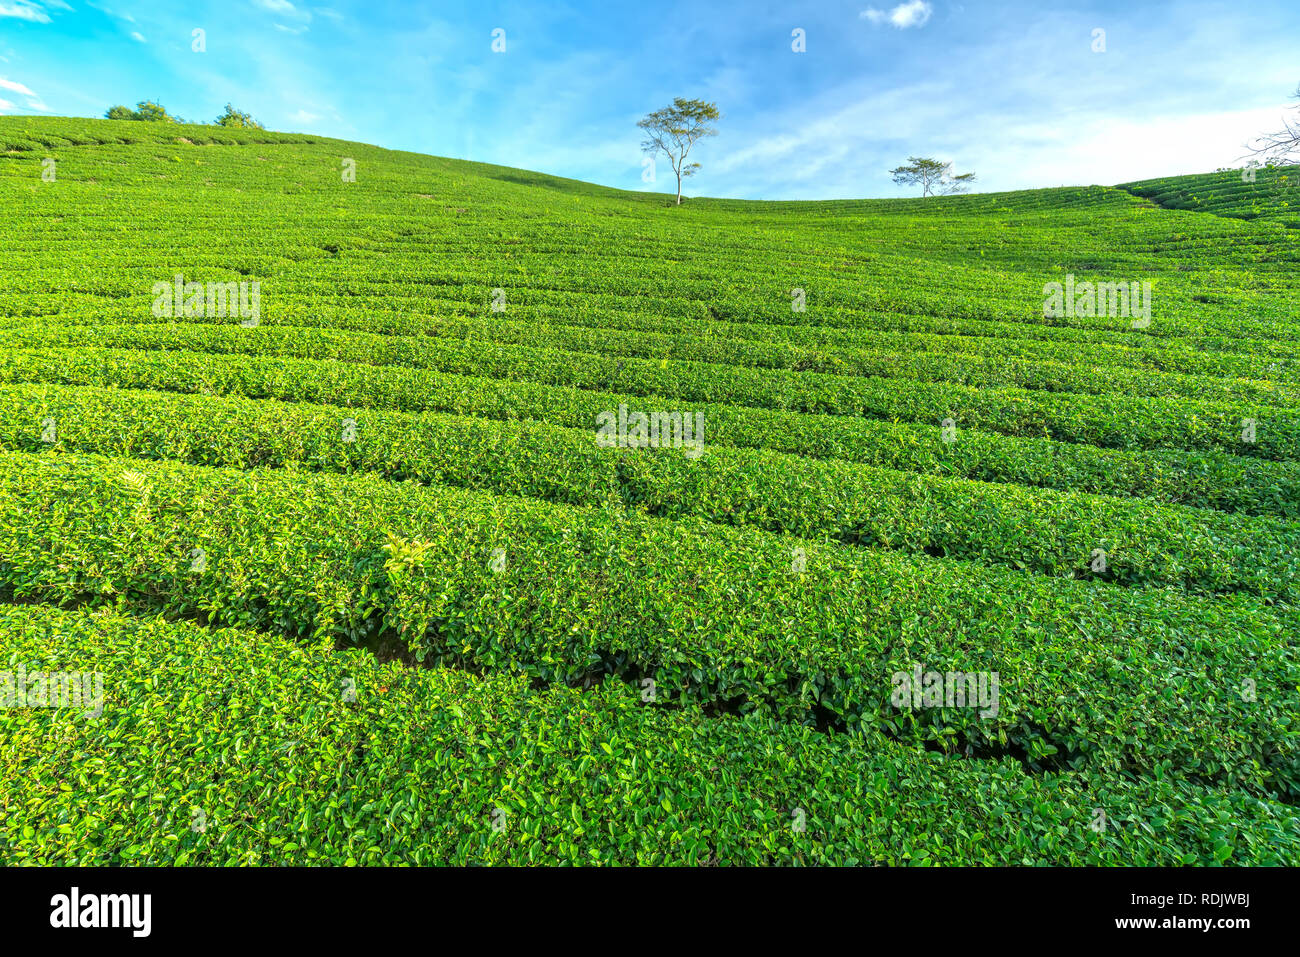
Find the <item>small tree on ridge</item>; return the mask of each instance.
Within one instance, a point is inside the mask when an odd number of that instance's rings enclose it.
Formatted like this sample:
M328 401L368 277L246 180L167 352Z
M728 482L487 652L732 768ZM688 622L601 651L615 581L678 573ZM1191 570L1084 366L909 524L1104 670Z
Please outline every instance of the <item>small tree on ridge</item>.
M921 185L925 197L937 194L944 195L960 193L967 191L976 178L974 173L953 175L951 162L946 163L930 158L912 157L908 161L909 165L900 166L891 171L895 183L906 186Z
M716 135L718 130L708 124L721 118L716 104L696 99L689 100L678 97L671 106L652 112L638 122L638 126L647 132L647 138L642 144L642 150L651 155L662 152L668 157L677 178L677 205L681 205L681 182L683 177L693 175L701 167L698 162L686 164L686 159L693 145L701 138Z
M237 110L228 102L225 107L225 112L214 121L215 125L226 127L238 127L264 129L264 126L252 118L251 114Z

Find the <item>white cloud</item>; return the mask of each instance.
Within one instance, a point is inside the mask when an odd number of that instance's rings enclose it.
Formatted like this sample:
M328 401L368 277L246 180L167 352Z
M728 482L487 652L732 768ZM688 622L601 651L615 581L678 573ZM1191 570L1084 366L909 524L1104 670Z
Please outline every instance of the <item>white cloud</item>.
M877 25L888 22L898 29L923 26L929 19L933 11L932 5L924 0L910 0L900 4L888 12L872 7L862 11L860 17Z
M288 0L254 0L255 5L269 12L293 16L298 16L303 14Z
M146 39L143 35L138 32L132 32L131 37L135 40L141 43L147 43Z
M791 103L755 122L745 118L726 128L725 151L706 159L700 185L703 195L808 199L909 195L892 184L887 171L913 154L955 161L955 171L978 173L977 191L985 192L1079 184L1110 184L1240 165L1246 142L1262 131L1276 128L1296 78L1275 84L1272 105L1254 89L1277 62L1284 71L1288 55L1280 39L1274 51L1257 51L1258 76L1203 57L1185 57L1185 70L1204 69L1225 92L1219 100L1209 102L1201 88L1186 96L1182 75L1176 74L1165 91L1145 75L1171 69L1163 59L1133 70L1099 70L1080 79L1074 63L1032 62L1017 81L1003 86L1001 93L1016 104L1011 113L963 92L961 75L936 76L921 83L896 86L855 79L811 99ZM1001 52L991 51L965 68L990 73ZM1138 81L1152 93L1146 100L1132 98L1130 90ZM1031 52L1011 45L1018 62L1032 60ZM1067 74L1079 81L1073 87L1057 78Z
M336 11L330 8L325 8L313 7L312 12L320 16L337 21L340 21L344 19L343 15Z
M1276 110L1265 108L1161 116L1136 110L1126 117L1096 116L1080 117L1067 126L1045 119L1009 126L997 143L982 144L973 151L970 164L992 169L1015 167L1019 179L1030 187L1070 184L1111 184L1161 176L1206 172L1221 167L1241 166L1246 143L1276 120Z
M47 23L51 22L49 17L39 5L28 0L14 0L14 2L0 2L0 18L6 17L19 19L37 23Z
M0 77L0 90L7 90L18 94L27 98L29 108L47 112L50 108L41 100L40 96L24 84L10 80L4 77Z
M16 105L11 102L0 98L0 110L14 109Z
M120 14L106 7L100 6L87 0L87 6L97 10L108 16L119 19L132 24L136 22L132 16L128 14Z
M0 89L8 90L30 98L38 98L37 94L29 88L22 84L0 76Z
M294 35L299 35L308 31L312 18L312 13L305 9L298 8L289 0L253 0L254 5L276 16L297 22L295 26L290 26L279 23L274 24L276 30Z
M290 120L297 123L309 124L320 118L317 114L310 113L302 109L300 109L289 116Z

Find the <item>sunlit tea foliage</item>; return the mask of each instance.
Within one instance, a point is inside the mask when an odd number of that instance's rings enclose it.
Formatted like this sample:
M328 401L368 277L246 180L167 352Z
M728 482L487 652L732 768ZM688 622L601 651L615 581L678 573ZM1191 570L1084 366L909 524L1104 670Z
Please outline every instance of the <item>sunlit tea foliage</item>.
M625 192L530 172L248 127L0 117L0 703L18 671L103 675L103 709L0 706L0 860L6 863L362 864L515 863L1151 864L1300 862L1300 659L1300 275L1293 170L1232 171L1132 184L894 200L750 203ZM890 677L914 669L998 676L997 708L896 706ZM1082 283L1151 283L1150 321L1096 311L1044 316L1044 287L1072 276ZM599 420L696 414L698 447L597 442Z

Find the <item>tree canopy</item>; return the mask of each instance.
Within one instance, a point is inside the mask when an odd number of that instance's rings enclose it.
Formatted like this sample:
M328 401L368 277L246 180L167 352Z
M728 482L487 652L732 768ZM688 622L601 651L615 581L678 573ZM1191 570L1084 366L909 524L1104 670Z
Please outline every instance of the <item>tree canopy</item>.
M157 122L184 123L183 119L168 112L165 107L154 101L146 100L138 103L135 110L123 105L117 105L110 108L105 115L107 119ZM264 129L263 125L254 119L249 113L238 110L227 102L224 112L213 121L214 125L229 127L242 127Z
M135 111L123 105L112 106L105 114L108 119L180 123L184 122L180 117L169 114L161 104L153 101L145 100L138 103Z
M231 103L226 103L225 112L214 121L215 125L230 127L242 127L264 129L263 125L256 121L249 113L236 110Z

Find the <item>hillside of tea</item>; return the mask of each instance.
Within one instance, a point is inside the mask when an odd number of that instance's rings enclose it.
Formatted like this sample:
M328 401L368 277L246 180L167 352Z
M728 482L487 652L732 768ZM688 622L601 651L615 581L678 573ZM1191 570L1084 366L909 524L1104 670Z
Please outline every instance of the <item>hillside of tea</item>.
M7 864L426 864L529 863L1062 864L1300 864L1300 252L1296 169L940 198L810 202L687 200L305 135L146 122L0 117L0 862Z

